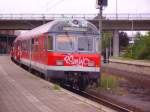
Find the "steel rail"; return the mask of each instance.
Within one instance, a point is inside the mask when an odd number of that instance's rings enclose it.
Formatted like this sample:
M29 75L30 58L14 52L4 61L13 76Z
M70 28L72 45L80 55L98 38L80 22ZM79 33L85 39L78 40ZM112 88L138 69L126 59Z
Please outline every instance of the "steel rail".
M94 95L88 93L84 91L82 91L80 92L84 95L83 96L89 97L88 98L97 102L97 103L101 103L106 106L111 108L112 109L113 109L119 112L133 112L133 111L128 109L116 104L102 98L100 98Z
M81 91L77 89L71 88L71 87L67 85L66 85L61 86L65 89L66 89L74 93L86 98L98 103L110 108L116 111L121 112L133 112L133 111L121 106L116 104L104 99L91 94L85 91Z

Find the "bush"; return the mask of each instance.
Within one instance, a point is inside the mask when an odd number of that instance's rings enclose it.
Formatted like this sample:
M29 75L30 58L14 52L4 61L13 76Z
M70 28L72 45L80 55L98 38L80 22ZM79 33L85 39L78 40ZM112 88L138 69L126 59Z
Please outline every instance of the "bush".
M127 51L125 55L123 56L128 57L135 59L146 59L150 60L150 32L149 32L144 36L138 34L136 38L138 39L136 40L133 46L132 45L128 46L126 51Z

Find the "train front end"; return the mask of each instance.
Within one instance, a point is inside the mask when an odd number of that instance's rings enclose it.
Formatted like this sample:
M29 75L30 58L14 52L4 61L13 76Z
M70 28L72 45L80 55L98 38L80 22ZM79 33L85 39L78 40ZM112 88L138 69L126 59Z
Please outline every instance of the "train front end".
M79 21L77 20L70 20L68 21L64 21L57 24L53 27L49 33L49 39L48 39L51 46L48 53L48 75L54 78L59 79L64 83L66 83L70 85L75 88L81 89L85 89L88 85L97 85L99 82L100 76L101 60L101 56L99 48L100 44L99 34L97 28L92 24L91 23L84 20Z

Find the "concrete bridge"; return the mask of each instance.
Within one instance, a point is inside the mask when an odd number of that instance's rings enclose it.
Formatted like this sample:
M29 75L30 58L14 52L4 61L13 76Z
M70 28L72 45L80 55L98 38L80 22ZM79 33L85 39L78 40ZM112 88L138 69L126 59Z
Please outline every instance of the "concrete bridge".
M97 14L0 14L0 30L26 30L33 29L33 28L45 23L51 21L55 19L63 19L61 18L67 19L71 18L80 19L82 18L92 22L93 23L97 26L98 26L99 19L97 19ZM103 14L103 18L102 22L103 30L111 30L109 31L116 30L149 30L150 28L150 13L148 14L118 14L116 18L116 14Z
M63 19L61 18L67 19L71 18L80 19L85 19L92 22L94 24L98 27L99 20L97 14L0 14L0 30L27 30L32 29L38 26L53 20L56 19ZM127 30L135 30L139 31L144 30L150 30L150 14L147 13L143 14L117 14L119 15L113 14L103 14L102 24L103 28L102 26L103 31L110 31L114 32L113 41L113 52L114 56L118 56L119 54L119 38L118 31Z

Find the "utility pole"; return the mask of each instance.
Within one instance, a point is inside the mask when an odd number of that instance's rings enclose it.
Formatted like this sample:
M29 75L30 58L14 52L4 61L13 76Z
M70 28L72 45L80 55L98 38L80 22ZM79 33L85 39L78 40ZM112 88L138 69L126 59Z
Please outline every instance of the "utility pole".
M117 0L116 1L116 21L118 18L118 4Z
M102 13L103 9L102 5L100 5L99 12L99 32L100 44L100 51L102 51Z

